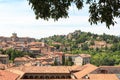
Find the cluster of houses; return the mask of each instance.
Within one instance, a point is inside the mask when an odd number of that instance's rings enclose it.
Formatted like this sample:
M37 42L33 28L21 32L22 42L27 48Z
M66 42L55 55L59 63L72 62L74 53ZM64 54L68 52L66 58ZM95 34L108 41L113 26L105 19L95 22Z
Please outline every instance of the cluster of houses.
M120 66L100 66L98 67L91 64L90 65L90 60L91 56L88 54L65 54L62 52L57 52L54 47L50 46L49 46L43 42L35 42L35 39L31 38L19 38L16 33L13 33L12 37L9 38L5 37L0 37L0 48L6 49L11 48L24 51L28 51L37 56L37 55L41 55L42 56L33 58L27 55L26 55L22 57L16 57L12 63L9 62L9 56L4 54L0 54L0 80L39 80L45 80L49 79L54 80L52 79L58 80L62 79L69 80L120 80ZM72 66L65 66L61 65L63 62L63 56L67 61L70 57L74 65ZM54 66L54 64L55 60L58 64L58 66Z
M43 42L35 42L37 41L33 38L25 37L18 37L16 33L13 33L11 37L0 37L0 48L2 48L4 50L10 49L11 48L17 50L29 52L33 53L35 55L39 55L40 53L44 53L53 51L54 49L54 47L53 46L49 46Z
M113 44L109 44L105 41L94 41L94 45L90 45L89 48L93 48L94 49L99 48L103 48L108 47L109 49L112 45Z
M90 63L90 57L92 57L88 54L79 54L75 55L69 54L65 54L62 52L51 52L45 55L40 57L32 58L27 55L26 55L23 57L16 57L13 62L14 63L9 63L9 56L7 55L0 54L0 62L1 68L0 66L1 69L5 69L6 68L5 65L9 65L12 64L12 66L22 66L20 65L25 66L53 66L55 63L56 60L58 66L61 66L63 62L61 61L63 61L63 57L65 57L65 61L69 59L70 58L71 58L73 63L75 64L73 65L83 65L89 63Z
M1 48L5 50L11 48L17 50L29 52L35 56L37 56L35 57L37 58L32 58L27 55L26 55L23 57L18 57L14 59L13 64L15 66L24 65L39 66L49 66L54 65L55 60L59 66L60 65L64 62L62 62L62 58L64 55L65 59L66 59L70 58L68 57L72 58L72 62L76 65L82 65L88 63L90 63L90 57L92 57L88 54L79 54L75 55L71 54L65 54L62 52L57 52L55 49L55 47L51 46L48 45L43 42L36 42L34 38L22 37L18 37L16 33L13 33L11 37L0 37L0 48ZM0 61L4 64L10 64L8 63L9 61L9 56L7 55L0 55ZM37 57L39 54L40 57Z

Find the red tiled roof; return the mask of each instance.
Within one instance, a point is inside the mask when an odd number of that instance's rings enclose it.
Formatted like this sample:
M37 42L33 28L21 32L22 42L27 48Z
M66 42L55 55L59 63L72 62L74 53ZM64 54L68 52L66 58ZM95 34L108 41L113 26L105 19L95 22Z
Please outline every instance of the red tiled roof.
M54 52L54 54L63 55L63 52Z
M95 41L95 45L106 45L106 42L104 41Z
M53 61L49 62L48 61L44 61L40 63L45 65L50 64L51 64L51 65L55 63Z
M80 71L82 68L82 66L78 65L74 65L72 66L68 66L70 71Z
M40 51L39 50L41 49L39 48L30 48L30 50Z
M16 69L20 70L26 73L70 73L69 68L70 67L64 66L24 66L26 67L16 68Z
M0 70L0 80L16 80L19 76L19 75L8 71L2 70Z
M0 54L0 57L8 57L8 55L6 55Z
M92 80L119 80L118 77L114 74L89 74L89 79Z
M28 61L31 60L25 57L18 57L13 60L15 61Z
M37 60L49 60L53 59L53 58L45 56L46 57L41 57L35 59Z
M31 42L30 45L42 44L42 42Z
M6 65L1 63L0 64L0 69L5 69L6 67Z
M83 66L82 65L81 71L74 73L75 77L78 79L80 79L91 72L97 69L98 67L95 66L91 64L87 64Z
M66 56L75 56L72 54L63 54Z
M85 57L91 57L91 55L87 54L80 54L80 56L84 58Z
M117 73L115 74L120 74L120 66L101 66L96 70L105 70L108 71L106 72L110 74Z

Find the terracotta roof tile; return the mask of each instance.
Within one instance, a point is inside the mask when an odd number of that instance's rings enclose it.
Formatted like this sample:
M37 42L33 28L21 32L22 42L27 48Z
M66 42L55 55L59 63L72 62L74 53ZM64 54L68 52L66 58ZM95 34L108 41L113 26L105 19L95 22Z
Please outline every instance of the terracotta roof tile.
M25 57L18 57L13 60L15 61L28 61L31 60Z
M0 64L0 69L2 70L6 68L6 65L1 63Z
M12 68L8 69L10 70L14 70L12 69L16 70L19 70L26 73L70 73L69 68L70 67L64 66L21 66Z
M41 49L39 48L30 48L30 50L37 50L37 51Z
M91 57L91 55L87 54L80 54L80 56L84 58L85 57Z
M115 74L120 74L120 66L101 66L97 69L100 70L105 70L110 74L117 73Z
M31 42L30 45L42 44L42 42Z
M70 71L80 71L82 68L83 67L78 65L74 65L72 66L68 66Z
M118 77L114 74L89 74L89 79L92 80L119 80Z
M98 67L95 66L91 64L87 64L83 66L82 65L81 71L74 73L74 74L78 80L79 79L80 79L91 72L97 69Z
M16 80L19 76L19 75L8 71L2 70L0 70L0 80Z
M61 66L44 66L40 67L36 66L32 66L30 67L25 67L24 66L23 71L26 72L32 73L30 72L35 73L39 73L37 72L42 73L70 73L67 67L63 66L65 67Z
M8 57L8 55L6 55L0 54L0 57Z
M54 61L48 61L50 62L46 61L42 61L44 62L40 62L45 65L46 64L47 65L48 64L52 64L50 65L54 64Z

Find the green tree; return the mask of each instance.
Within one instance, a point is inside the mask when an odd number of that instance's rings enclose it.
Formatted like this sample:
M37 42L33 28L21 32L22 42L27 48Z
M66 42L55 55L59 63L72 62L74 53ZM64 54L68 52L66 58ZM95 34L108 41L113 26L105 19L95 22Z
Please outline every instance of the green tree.
M65 55L63 53L62 60L62 65L65 65Z
M70 57L67 59L65 59L65 65L68 66L72 66L73 65L72 58Z
M57 60L55 58L54 65L55 66L59 65L58 64Z
M82 50L88 50L89 48L87 43L83 43L85 44L82 44L81 48L82 46Z
M95 45L94 41L93 39L90 43L90 45Z
M72 58L70 56L69 59L68 66L72 66L73 65Z
M4 53L5 54L9 55L9 60L13 60L12 61L17 57L23 57L25 55L30 55L30 53L25 52L12 49L12 48L5 50Z
M112 45L111 49L113 52L118 51L120 50L120 42L118 43L116 43Z
M69 62L69 60L67 59L65 59L65 65L67 66Z
M37 19L41 18L47 20L50 18L54 18L52 19L57 20L60 18L67 18L68 16L68 11L71 5L74 4L77 6L75 7L79 9L78 10L82 9L84 5L85 6L87 6L83 3L86 2L84 3L89 4L89 14L90 12L89 22L92 24L102 23L106 23L106 26L109 28L110 25L114 25L116 23L114 19L115 18L117 17L118 19L120 16L120 1L118 0L28 0L30 5L31 5L34 12L36 16L36 20Z
M5 52L1 47L0 50L0 54L5 54Z

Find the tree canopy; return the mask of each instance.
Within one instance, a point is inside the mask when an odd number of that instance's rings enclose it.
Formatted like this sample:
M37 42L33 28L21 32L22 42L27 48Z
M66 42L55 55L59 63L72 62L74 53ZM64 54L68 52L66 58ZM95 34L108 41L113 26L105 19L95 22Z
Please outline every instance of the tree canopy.
M115 22L116 24L115 18L120 18L120 0L28 0L36 16L36 20L37 19L41 18L45 20L49 20L51 18L55 20L55 21L59 19L60 18L65 18L69 17L68 12L69 9L72 4L75 4L79 11L81 9L86 5L83 3L89 4L89 19L88 21L92 24L90 25L100 23L105 23L107 28L109 28L111 24L112 25L114 26Z

